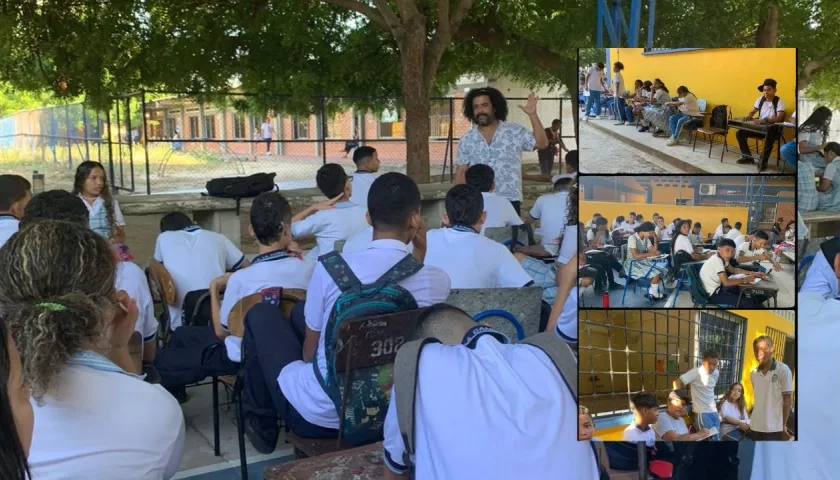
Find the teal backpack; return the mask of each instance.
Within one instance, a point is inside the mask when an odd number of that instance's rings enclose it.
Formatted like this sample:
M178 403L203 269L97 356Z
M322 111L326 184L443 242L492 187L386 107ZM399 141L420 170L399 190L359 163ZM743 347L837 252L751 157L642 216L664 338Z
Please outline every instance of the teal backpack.
M341 291L323 331L327 376L323 376L317 362L312 362L316 377L334 404L339 417L342 411L342 395L349 395L341 435L349 445L362 445L382 439L384 422L390 399L390 392L393 381L393 364L389 364L357 369L341 373L336 372L336 353L340 326L345 322L356 319L417 309L417 303L413 295L397 283L421 271L423 265L408 254L372 284L363 285L347 264L339 252L334 251L319 257L319 261ZM351 386L351 391L343 392L346 375L352 375L347 384Z

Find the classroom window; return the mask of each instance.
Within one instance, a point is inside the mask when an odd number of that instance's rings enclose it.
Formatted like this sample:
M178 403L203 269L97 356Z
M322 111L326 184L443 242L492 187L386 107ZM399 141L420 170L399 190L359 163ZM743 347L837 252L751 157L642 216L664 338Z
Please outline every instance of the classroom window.
M214 114L210 116L204 116L204 138L213 139L217 138L216 129L216 119Z
M759 220L760 223L774 223L777 217L776 214L778 205L774 203L762 203L761 208Z
M199 118L195 116L191 116L189 119L189 124L190 128L189 137L191 139L195 139L200 138L199 123Z
M404 119L402 111L393 109L382 112L378 125L378 138L404 138Z
M674 381L682 374L701 364L703 352L712 348L720 354L720 375L715 394L721 396L733 382L740 381L743 364L743 350L746 319L724 312L685 310L582 310L579 326L580 344L592 346L580 351L579 403L588 407L593 416L601 418L629 414L631 397L642 391L654 394L663 406Z
M309 139L309 118L303 119L295 119L293 122L293 139Z
M233 137L236 139L244 139L246 136L246 127L245 116L241 114L235 114L233 117Z

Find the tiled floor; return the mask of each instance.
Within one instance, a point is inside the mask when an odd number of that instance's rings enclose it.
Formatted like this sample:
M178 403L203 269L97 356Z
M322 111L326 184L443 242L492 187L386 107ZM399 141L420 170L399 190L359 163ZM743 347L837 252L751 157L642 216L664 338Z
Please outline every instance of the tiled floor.
M698 142L696 151L692 151L692 145L688 143L688 135L684 133L678 146L666 146L667 137L654 137L648 132L639 134L637 127L625 125L617 126L614 120L598 118L580 122L582 148L589 148L585 139L594 137L584 137L583 132L588 129L618 140L626 146L633 147L633 151L642 151L644 159L650 162L653 157L687 173L723 173L753 175L758 174L756 165L740 165L735 162L740 156L736 146L729 145L729 152L724 154L722 163L720 158L721 147L719 142L712 149L711 158L709 158L709 145ZM609 159L612 163L614 156L608 155L591 155L581 155L581 170L602 173L602 168L594 168L592 162L600 167L603 163L597 163ZM779 173L781 168L776 166L775 150L765 173ZM646 171L621 170L625 173L651 173ZM786 173L793 173L789 165ZM750 141L750 147L754 149L754 145Z

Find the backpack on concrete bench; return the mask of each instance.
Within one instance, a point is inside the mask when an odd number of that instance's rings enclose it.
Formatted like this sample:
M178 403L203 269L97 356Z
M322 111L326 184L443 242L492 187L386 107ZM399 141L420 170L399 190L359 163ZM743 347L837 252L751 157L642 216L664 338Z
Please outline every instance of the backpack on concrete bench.
M441 343L436 338L425 338L405 343L397 353L394 365L394 392L399 426L405 449L403 461L413 474L414 464L412 458L415 453L415 417L416 393L419 362L423 347L432 343ZM540 349L551 359L573 398L577 400L577 378L578 368L577 359L571 348L553 332L544 332L525 339L518 343L530 345ZM596 463L601 464L597 454L593 449Z

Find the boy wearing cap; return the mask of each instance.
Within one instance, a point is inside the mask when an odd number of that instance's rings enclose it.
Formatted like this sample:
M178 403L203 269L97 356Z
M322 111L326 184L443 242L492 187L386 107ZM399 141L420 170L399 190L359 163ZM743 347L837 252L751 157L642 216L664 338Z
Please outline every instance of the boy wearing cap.
M553 255L558 255L561 234L565 229L567 221L567 212L569 200L568 195L569 186L574 182L575 174L560 174L553 177L554 192L540 196L535 203L530 212L530 218L525 223L539 222L542 232L542 243L545 250Z
M709 431L705 428L695 433L689 433L688 428L683 417L687 414L685 408L691 402L687 393L682 389L678 389L670 392L665 414L658 416L656 424L653 427L656 433L658 439L665 441L693 441L700 440L709 436Z
M749 138L760 138L765 140L759 168L759 172L763 171L766 166L775 144L781 134L781 128L776 125L784 121L785 115L785 103L776 93L777 82L769 77L757 88L763 94L756 101L753 108L746 117L744 121L753 121L756 125L769 126L766 135L760 133L739 129L736 134L742 156L736 163L741 164L755 164L748 143ZM758 119L753 118L758 112Z

